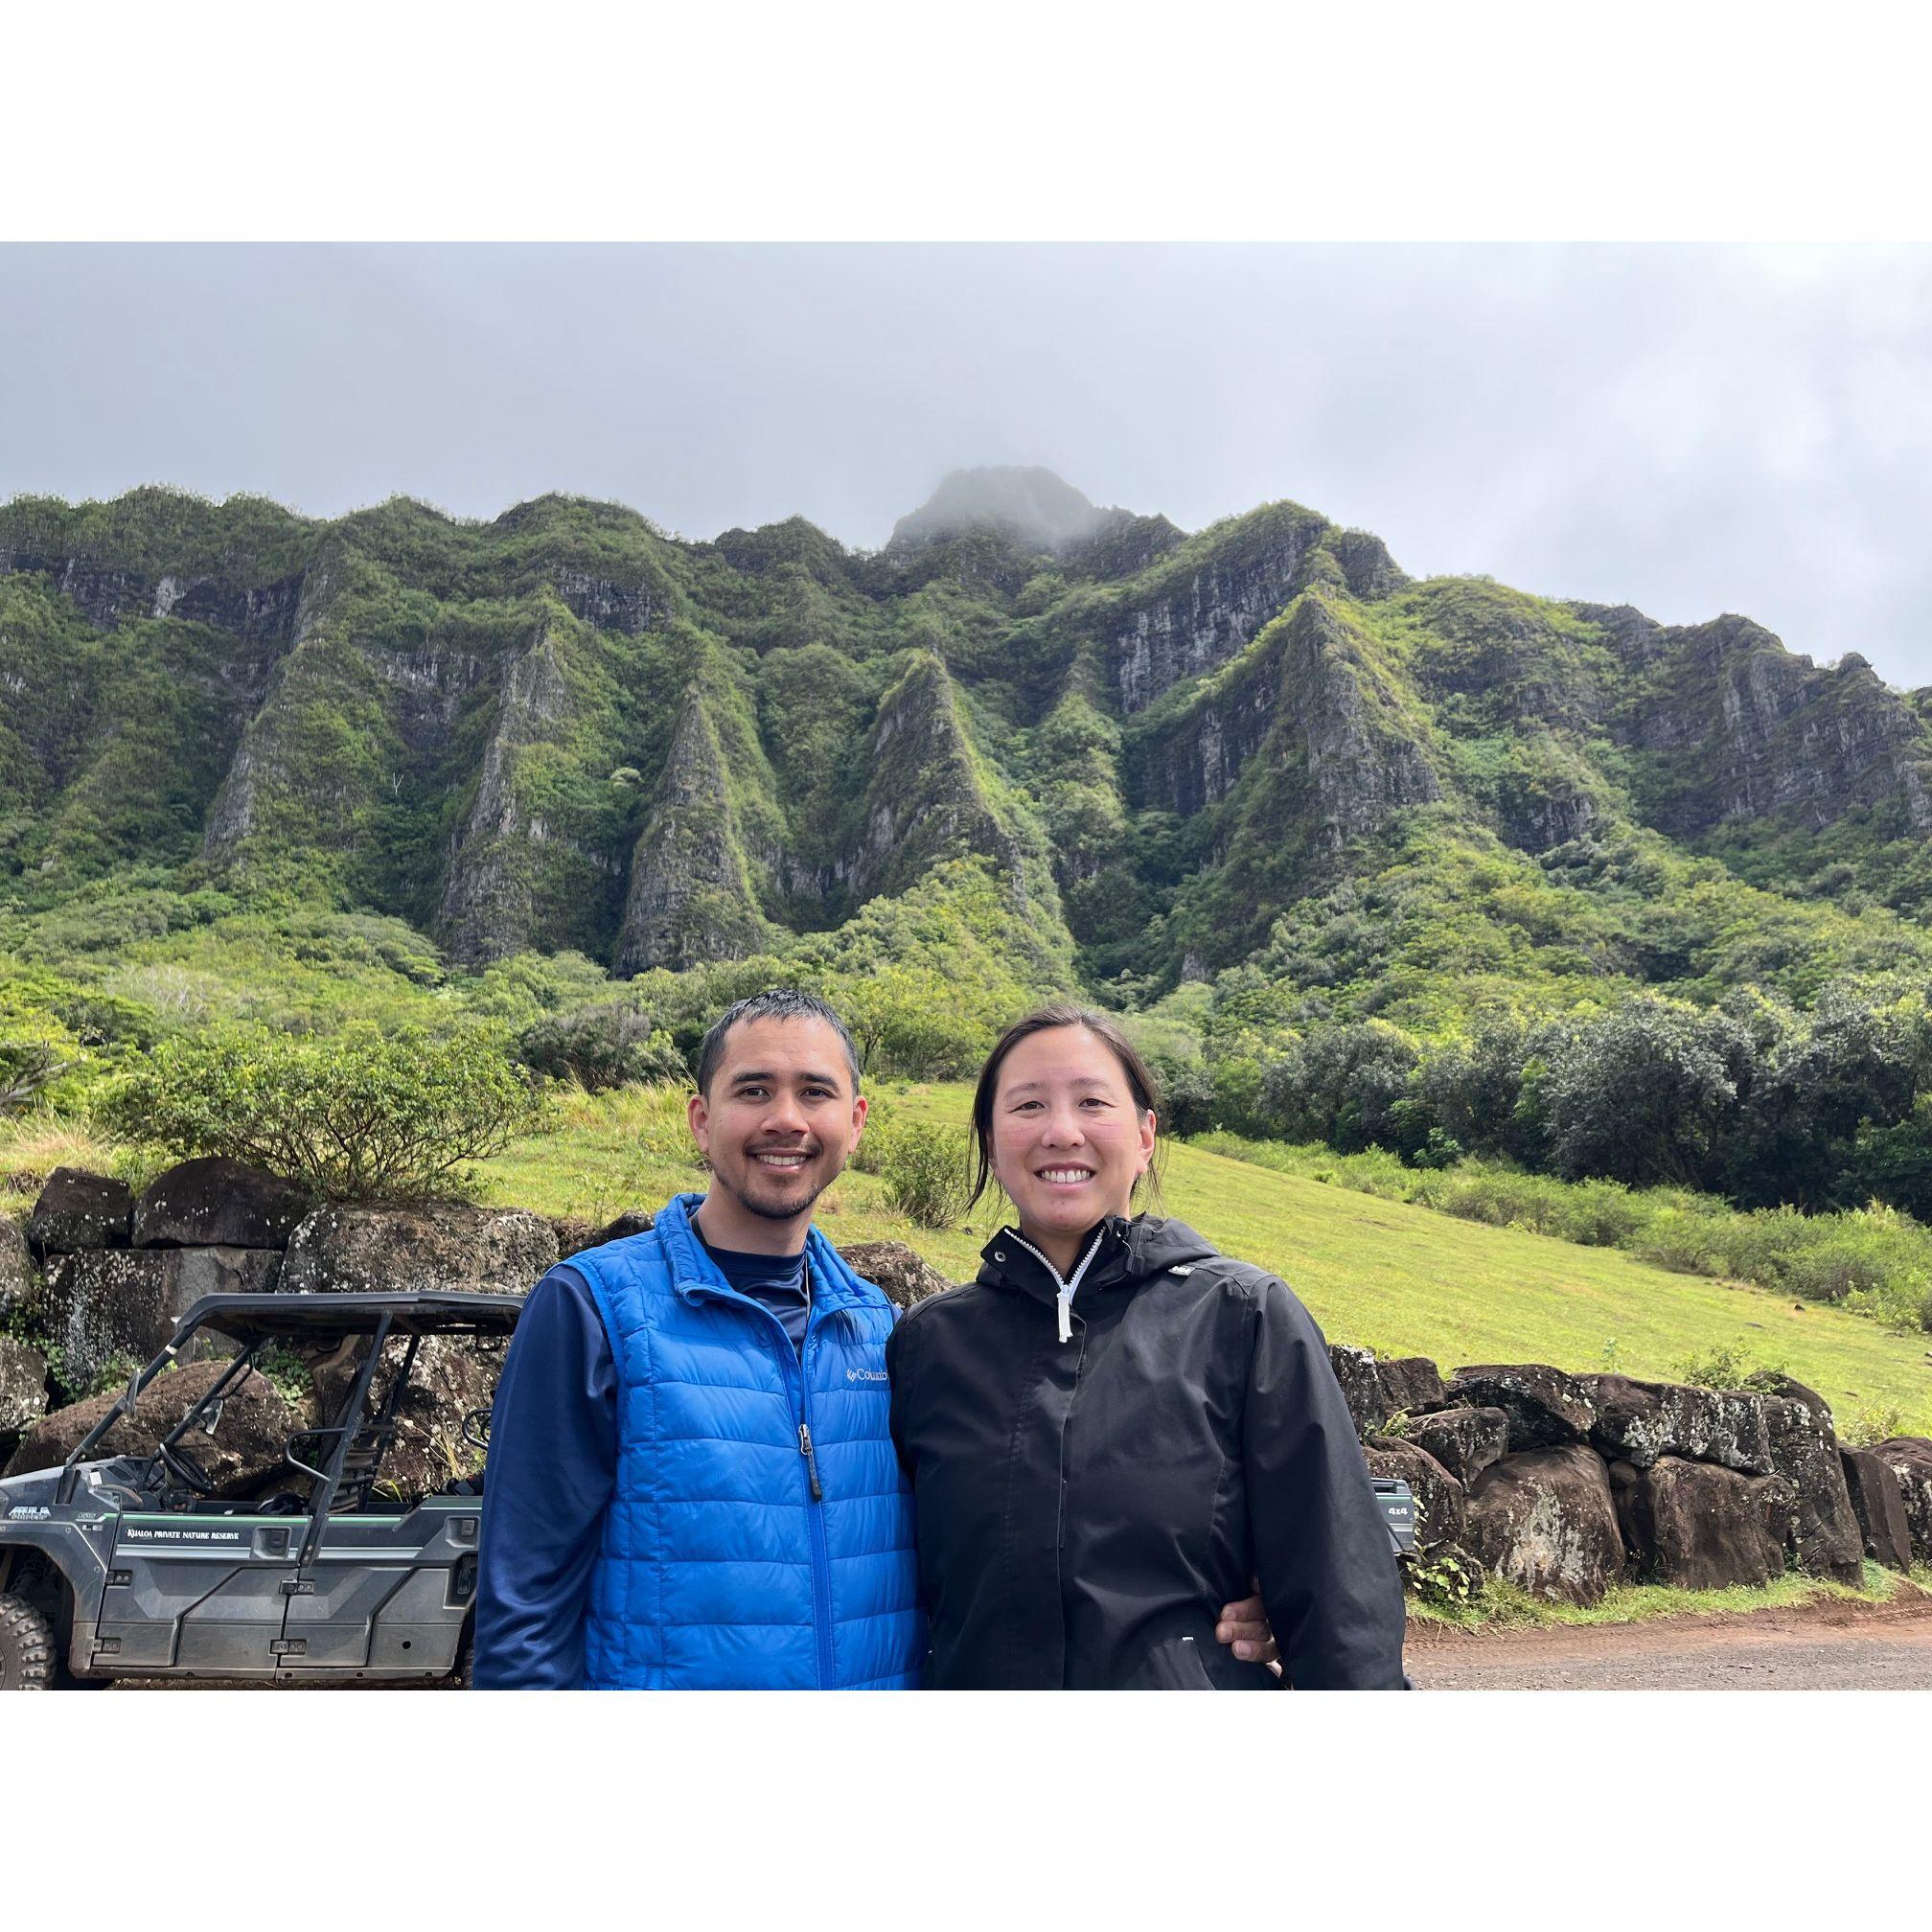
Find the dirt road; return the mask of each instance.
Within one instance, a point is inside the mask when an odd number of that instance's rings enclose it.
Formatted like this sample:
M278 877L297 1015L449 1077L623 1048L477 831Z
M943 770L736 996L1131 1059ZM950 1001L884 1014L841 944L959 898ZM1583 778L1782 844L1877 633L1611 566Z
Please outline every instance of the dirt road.
M1409 1674L1422 1690L1932 1690L1932 1597L1904 1587L1895 1601L1879 1605L1831 1601L1736 1616L1668 1619L1635 1624L1479 1633L1412 1623L1407 1647Z

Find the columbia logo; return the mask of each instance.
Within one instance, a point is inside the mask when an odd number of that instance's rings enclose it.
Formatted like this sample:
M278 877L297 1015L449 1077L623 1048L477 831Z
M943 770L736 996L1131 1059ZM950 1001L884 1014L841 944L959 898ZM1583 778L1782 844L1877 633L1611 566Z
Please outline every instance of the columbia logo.
M886 1382L888 1378L886 1371L862 1368L847 1368L846 1373L847 1382Z

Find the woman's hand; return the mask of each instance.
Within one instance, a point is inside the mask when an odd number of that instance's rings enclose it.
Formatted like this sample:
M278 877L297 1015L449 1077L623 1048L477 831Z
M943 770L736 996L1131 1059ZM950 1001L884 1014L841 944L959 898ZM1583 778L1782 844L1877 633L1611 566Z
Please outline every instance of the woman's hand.
M1258 1579L1251 1579L1254 1593L1240 1601L1222 1606L1215 1629L1216 1640L1231 1647L1234 1656L1240 1661L1264 1663L1279 1674L1278 1650L1259 1592Z

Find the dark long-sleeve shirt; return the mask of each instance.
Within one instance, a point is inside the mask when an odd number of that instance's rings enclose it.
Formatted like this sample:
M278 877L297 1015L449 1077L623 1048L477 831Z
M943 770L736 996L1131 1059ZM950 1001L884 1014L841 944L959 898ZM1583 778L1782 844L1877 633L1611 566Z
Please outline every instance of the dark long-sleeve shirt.
M479 1689L573 1689L584 1676L584 1619L606 1512L614 1491L618 1457L617 1371L608 1334L587 1282L567 1261L549 1271L526 1300L494 1397L483 1504L473 1681ZM802 1341L809 1311L802 1277L803 1256L749 1255L710 1249L731 1286L772 1309L796 1347ZM762 1346L748 1322L747 1346Z

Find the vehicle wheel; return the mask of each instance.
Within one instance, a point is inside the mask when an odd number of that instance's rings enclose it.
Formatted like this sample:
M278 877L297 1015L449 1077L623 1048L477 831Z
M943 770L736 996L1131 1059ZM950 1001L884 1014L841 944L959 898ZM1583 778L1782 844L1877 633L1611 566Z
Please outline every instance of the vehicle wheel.
M56 1668L57 1646L54 1632L46 1618L28 1601L11 1595L0 1595L0 1690L42 1690L52 1687Z

